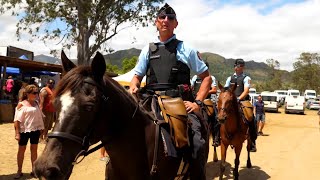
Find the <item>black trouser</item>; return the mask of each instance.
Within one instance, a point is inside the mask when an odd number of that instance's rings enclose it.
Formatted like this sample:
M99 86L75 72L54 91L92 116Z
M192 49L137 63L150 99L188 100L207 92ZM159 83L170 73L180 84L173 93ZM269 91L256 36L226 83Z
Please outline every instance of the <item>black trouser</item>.
M208 126L205 124L203 124L207 122L202 122L200 121L202 120L193 113L189 113L191 114L188 114L188 118L192 121L192 127L191 127L193 132L192 143L193 147L192 154L192 158L190 166L191 171L190 174L190 179L193 180L205 180L206 178L206 171L205 167L207 159L206 158L206 148L207 142L206 135L207 131L205 126Z

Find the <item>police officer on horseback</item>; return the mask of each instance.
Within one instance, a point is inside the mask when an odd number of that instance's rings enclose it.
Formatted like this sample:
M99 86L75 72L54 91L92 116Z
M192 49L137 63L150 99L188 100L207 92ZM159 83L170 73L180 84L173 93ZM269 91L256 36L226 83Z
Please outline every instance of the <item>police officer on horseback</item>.
M213 140L213 146L219 146L220 144L219 138L215 138L213 137L218 137L217 134L220 131L216 128L219 128L219 125L216 119L217 111L217 110L216 106L213 107L215 113L211 116L208 117L209 124L211 129ZM216 103L217 99L216 92L217 94L217 90L216 79L212 74L211 76L212 82L211 86L211 90L210 88L207 98L206 96L206 99L210 99L214 102ZM195 74L191 80L191 84L193 91L195 95L197 94L200 88L202 81L202 79L198 76L196 75ZM204 63L207 65L208 69L209 67L209 63L207 62Z
M237 85L235 92L236 96L237 96L238 102L245 101L250 101L249 90L251 83L251 78L247 75L244 72L245 63L243 59L236 59L234 64L234 68L235 72L233 75L228 77L226 81L225 87L229 87L232 83ZM252 141L251 148L250 152L255 152L256 150L256 145L255 141L257 137L257 132L254 120L249 120L248 124L249 126L249 131L250 137Z
M191 169L196 169L195 176L191 175L191 179L205 179L205 173L206 155L204 155L206 139L201 133L202 126L201 119L196 114L200 112L202 102L207 96L212 81L207 67L203 61L198 56L197 51L184 42L177 39L174 30L177 27L178 23L175 11L166 3L158 12L155 22L159 35L157 42L151 43L142 49L137 64L134 69L135 74L131 81L130 85L129 92L133 94L137 93L142 79L145 75L147 76L146 83L146 89L150 89L158 91L165 91L169 97L171 93L177 91L171 91L178 89L178 92L182 97L186 109L188 113L188 118L192 120L193 141L196 151L192 156L194 157L191 164L196 167ZM190 83L190 70L194 71L202 80L202 83L197 96L193 99Z

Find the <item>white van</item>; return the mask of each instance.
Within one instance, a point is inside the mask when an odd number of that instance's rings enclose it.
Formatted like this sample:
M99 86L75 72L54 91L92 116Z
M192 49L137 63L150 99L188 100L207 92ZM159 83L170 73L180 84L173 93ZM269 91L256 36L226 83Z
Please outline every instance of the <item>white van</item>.
M315 90L305 90L304 94L305 100L314 99L316 99L317 95Z
M283 105L284 105L285 99L286 95L287 97L288 91L286 90L276 90L273 92L277 93L278 97L278 101L279 107Z
M285 113L297 113L304 114L304 110L305 106L304 96L287 96L285 100Z
M262 100L264 103L264 107L265 111L271 111L278 112L278 95L276 93L272 92L263 92L261 93L262 99Z
M288 93L287 96L300 96L300 94L299 90L290 89L289 91L288 89Z
M259 95L257 94L249 94L250 98L250 101L253 106L254 104L254 102L256 102L258 98Z
M249 90L249 94L256 94L256 89L254 88L250 88Z

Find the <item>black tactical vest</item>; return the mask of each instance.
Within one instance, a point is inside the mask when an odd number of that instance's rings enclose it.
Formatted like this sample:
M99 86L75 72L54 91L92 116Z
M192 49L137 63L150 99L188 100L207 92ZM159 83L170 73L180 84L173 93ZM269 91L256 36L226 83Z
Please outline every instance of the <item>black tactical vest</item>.
M200 88L202 81L202 80L198 75L197 77L193 87L193 88L194 93L195 97L198 92ZM211 94L208 94L206 98L206 99L210 99L211 98ZM212 88L211 86L210 89Z
M146 81L147 85L158 83L170 83L176 86L180 84L185 84L190 85L190 70L188 66L180 61L177 60L176 55L177 49L177 45L182 42L176 39L174 39L164 45L162 44L149 43L149 61L146 76L147 76Z
M197 95L198 90L199 91L202 81L202 80L198 75L197 77L193 87L195 95L196 93Z
M237 85L235 92L236 96L239 97L242 93L243 91L244 93L244 84L243 82L246 76L246 75L239 77L238 77L234 75L233 76L232 74L230 83L236 83ZM244 100L248 100L250 99L249 95L247 95L244 99Z

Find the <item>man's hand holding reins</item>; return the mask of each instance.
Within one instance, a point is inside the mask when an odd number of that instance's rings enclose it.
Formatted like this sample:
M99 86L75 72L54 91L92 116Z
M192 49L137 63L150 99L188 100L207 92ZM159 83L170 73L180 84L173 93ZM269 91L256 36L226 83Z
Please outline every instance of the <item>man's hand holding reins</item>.
M185 101L184 100L184 104L186 108L187 112L188 113L195 112L196 113L200 112L200 109L199 104L198 106L195 102Z

